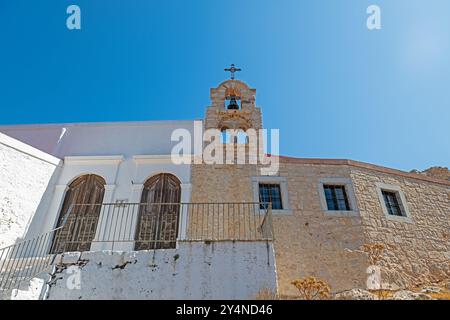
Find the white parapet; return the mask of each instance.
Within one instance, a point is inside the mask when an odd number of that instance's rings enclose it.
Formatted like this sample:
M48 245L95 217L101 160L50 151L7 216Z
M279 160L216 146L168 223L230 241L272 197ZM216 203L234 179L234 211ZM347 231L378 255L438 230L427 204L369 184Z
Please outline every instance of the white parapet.
M272 243L263 241L247 242L239 242L225 241L223 242L180 242L176 249L171 249L130 252L116 252L106 251L82 253L78 261L66 260L62 257L54 282L50 284L48 292L48 299L207 299L254 299L261 289L276 290L276 273L273 248Z

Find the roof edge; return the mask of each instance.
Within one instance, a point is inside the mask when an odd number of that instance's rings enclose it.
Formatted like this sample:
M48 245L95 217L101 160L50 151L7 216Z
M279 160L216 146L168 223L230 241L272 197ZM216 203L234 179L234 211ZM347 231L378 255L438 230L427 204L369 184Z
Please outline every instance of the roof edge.
M194 119L190 120L155 120L133 121L121 121L99 122L84 122L62 123L48 123L40 124L42 123L30 124L4 124L0 125L0 128L15 129L21 130L22 129L34 129L67 127L88 126L134 126L157 125L171 124L184 123L192 123L195 121L203 121L203 119Z
M62 164L62 160L54 156L25 143L20 141L0 132L0 144L2 144L17 151L30 156L37 159L48 163L56 166L60 166Z
M300 158L284 156L278 156L280 163L293 163L300 164L323 165L346 165L359 168L376 171L387 174L392 174L403 177L408 178L430 182L447 186L450 186L450 181L442 179L427 176L422 174L412 173L400 170L372 164L364 162L347 159L336 159L314 158Z

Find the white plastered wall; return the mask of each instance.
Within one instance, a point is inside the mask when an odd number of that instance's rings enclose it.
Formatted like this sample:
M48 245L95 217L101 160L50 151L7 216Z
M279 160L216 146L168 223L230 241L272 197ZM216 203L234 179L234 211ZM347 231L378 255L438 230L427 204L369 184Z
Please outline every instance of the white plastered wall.
M31 222L33 216L47 210L49 202L42 199L49 199L55 184L59 176L61 161L54 157L8 136L0 133L0 248L10 245L17 241L34 232Z
M112 156L73 156L64 158L64 165L58 183L54 186L54 190L49 208L44 219L38 219L42 222L40 228L41 232L45 232L56 227L65 194L71 182L75 180L76 178L85 174L95 174L101 176L106 182L103 203L113 203L120 201L135 203L139 203L144 183L149 178L160 173L170 173L177 177L181 183L181 202L189 202L191 194L190 173L190 165L186 164L176 165L171 162L170 155L157 156L151 155L142 155L126 158L122 155L116 155ZM95 250L110 249L110 244L107 242L103 243L93 243L91 250ZM180 220L180 239L185 234L186 218L182 213ZM114 250L132 250L132 243L115 244ZM133 226L122 226L133 231L138 217L130 217L129 222ZM97 228L99 234L103 227L100 223ZM109 220L100 218L99 221L105 222ZM101 214L107 214L106 210Z

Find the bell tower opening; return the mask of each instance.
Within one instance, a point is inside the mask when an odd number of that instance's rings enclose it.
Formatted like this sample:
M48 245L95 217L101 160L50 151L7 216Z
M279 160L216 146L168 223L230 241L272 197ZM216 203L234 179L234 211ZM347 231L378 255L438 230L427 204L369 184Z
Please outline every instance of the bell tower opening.
M225 106L227 110L240 110L241 108L241 99L240 95L239 90L236 89L232 87L227 89L225 93Z
M213 146L223 148L220 154L226 157L225 164L230 164L234 163L241 164L252 161L254 163L258 159L259 151L263 152L264 142L260 137L262 126L262 116L261 109L255 104L256 90L244 82L235 78L234 73L241 70L232 65L230 68L224 70L231 72L231 79L227 79L214 88L210 88L210 94L211 104L206 109L204 125L205 130L214 129L209 132L215 136L214 143L218 140L219 146Z

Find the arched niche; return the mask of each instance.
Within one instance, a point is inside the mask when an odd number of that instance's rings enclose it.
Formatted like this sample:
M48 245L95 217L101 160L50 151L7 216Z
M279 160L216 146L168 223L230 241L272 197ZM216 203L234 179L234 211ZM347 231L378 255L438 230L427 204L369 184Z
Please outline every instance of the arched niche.
M105 192L105 179L95 174L85 174L74 179L70 184L65 194L63 204L60 211L58 220L57 227L62 227L56 234L53 242L51 252L86 251L90 250L91 243L95 235Z
M151 177L144 183L144 187L142 191L138 218L135 235L135 250L144 250L166 248L175 248L178 233L181 193L181 182L174 174L162 173Z

